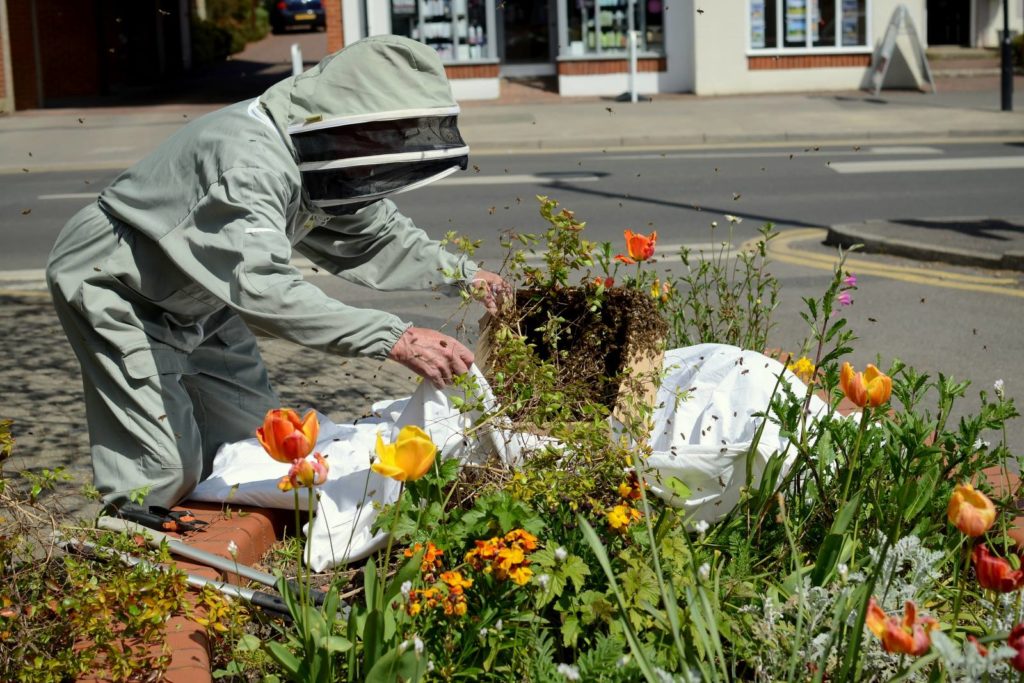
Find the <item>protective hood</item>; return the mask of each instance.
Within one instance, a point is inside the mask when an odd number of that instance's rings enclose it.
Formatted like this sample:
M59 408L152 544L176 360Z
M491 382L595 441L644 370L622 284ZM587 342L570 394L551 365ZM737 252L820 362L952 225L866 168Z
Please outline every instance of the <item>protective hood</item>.
M420 187L466 167L469 150L458 131L457 120L459 112L437 52L422 43L397 36L379 36L363 39L326 58L311 70L270 87L259 100L294 150L307 199L320 213L345 214L387 196Z

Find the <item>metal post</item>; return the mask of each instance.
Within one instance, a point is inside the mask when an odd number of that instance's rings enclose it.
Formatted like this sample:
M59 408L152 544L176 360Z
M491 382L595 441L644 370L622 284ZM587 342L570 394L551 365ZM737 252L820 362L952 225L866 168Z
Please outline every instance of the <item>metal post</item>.
M1013 70L1011 44L1009 29L1009 0L1003 0L1002 4L1003 16L1003 29L1001 45L1001 111L1012 111L1013 81Z
M637 83L637 38L635 28L635 0L629 0L628 7L627 29L628 33L628 47L629 69L628 73L629 79L628 88L630 95L630 101L634 103L638 102Z
M296 43L291 45L291 50L292 70L293 76L299 76L303 71L303 60L300 46Z

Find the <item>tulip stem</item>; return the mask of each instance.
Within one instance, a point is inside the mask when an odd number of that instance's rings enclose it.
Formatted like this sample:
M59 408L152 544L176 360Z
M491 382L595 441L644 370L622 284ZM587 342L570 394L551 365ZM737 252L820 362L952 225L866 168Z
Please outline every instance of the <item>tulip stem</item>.
M862 440L864 434L870 417L870 409L866 405L862 411L861 420L854 448L849 458L848 463L847 474L838 510L846 503L855 468L856 463Z
M404 481L400 481L400 489L394 507L395 507L394 514L388 534L388 539L384 559L384 565L380 575L386 577L390 568L392 547L394 535L398 520L401 514L401 506L404 489ZM383 611L383 591L378 591L380 605L376 606Z
M965 589L970 563L972 541L969 538L963 546L963 552L964 556L962 569L959 575L959 583L954 602L953 617L953 626L956 627L960 612L962 597Z

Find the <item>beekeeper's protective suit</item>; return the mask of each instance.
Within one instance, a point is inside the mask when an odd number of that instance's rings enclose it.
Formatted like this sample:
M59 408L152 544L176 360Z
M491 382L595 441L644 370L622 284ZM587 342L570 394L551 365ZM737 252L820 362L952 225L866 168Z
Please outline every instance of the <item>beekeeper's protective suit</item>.
M123 173L64 228L52 252L46 273L57 311L82 367L95 482L106 502L118 505L134 491L148 489L146 504L171 505L184 498L208 472L218 445L252 436L267 410L277 406L252 330L337 355L395 359L436 382L445 383L472 363L472 355L452 338L412 326L387 312L350 308L304 280L290 261L293 249L326 270L354 282L381 290L457 288L477 278L498 287L501 279L434 242L384 197L429 183L466 166L468 150L456 126L458 109L435 51L417 42L391 36L365 39L329 57L307 73L280 82L258 99L227 107L186 125L148 157Z

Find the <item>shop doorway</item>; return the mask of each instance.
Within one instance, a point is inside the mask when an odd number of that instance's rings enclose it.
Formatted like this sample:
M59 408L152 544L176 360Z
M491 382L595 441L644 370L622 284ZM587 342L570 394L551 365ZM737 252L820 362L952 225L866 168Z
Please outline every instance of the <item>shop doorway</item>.
M501 61L502 76L513 77L541 77L554 75L557 50L557 0L506 0L497 3L496 19L498 54Z
M946 45L953 45L965 47L970 47L970 22L971 0L927 0L927 41L929 46Z

